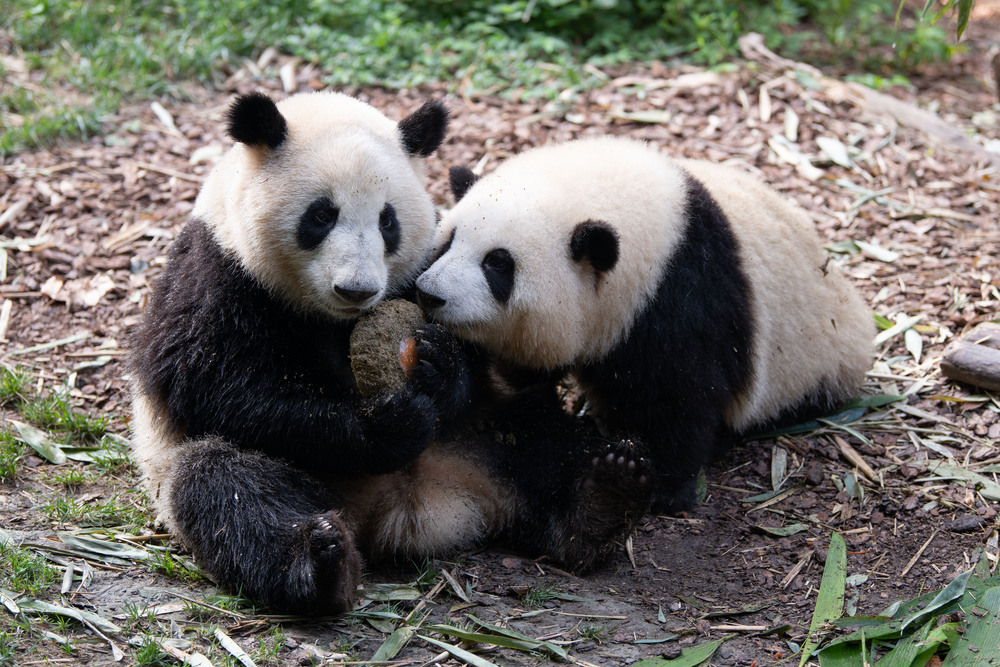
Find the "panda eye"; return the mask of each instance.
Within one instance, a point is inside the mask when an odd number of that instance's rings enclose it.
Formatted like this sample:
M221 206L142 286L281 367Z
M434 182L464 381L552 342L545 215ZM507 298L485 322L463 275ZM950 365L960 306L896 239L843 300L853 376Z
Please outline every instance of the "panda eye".
M492 250L486 254L481 264L484 276L493 296L501 303L505 303L509 300L514 286L515 262L510 253L505 249L500 248Z
M396 212L392 205L387 203L383 208L379 216L379 228L384 241L386 254L391 254L395 253L399 246L400 240L400 227Z
M508 272L514 267L514 260L508 251L504 249L494 249L485 256L482 263L483 268L489 270L499 272Z
M322 197L313 201L307 208L300 218L297 233L297 240L300 247L306 250L314 249L324 240L336 224L340 211L328 197Z

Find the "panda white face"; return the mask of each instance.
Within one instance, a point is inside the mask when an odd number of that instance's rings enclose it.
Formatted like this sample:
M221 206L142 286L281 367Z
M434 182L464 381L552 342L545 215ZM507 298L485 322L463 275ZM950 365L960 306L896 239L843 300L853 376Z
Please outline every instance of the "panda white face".
M628 333L635 318L661 281L665 268L662 258L680 241L684 230L684 174L652 149L640 143L615 140L585 140L527 151L505 162L496 172L479 180L460 170L452 172L452 186L460 200L443 218L438 231L440 256L417 281L418 297L429 318L448 327L458 336L482 345L492 353L519 364L539 369L557 369L599 358Z
M311 93L291 97L276 105L263 95L239 98L230 113L230 133L238 142L213 172L197 200L194 215L207 221L219 241L265 287L300 309L324 313L337 319L352 319L410 282L427 262L436 223L432 201L424 189L421 157L433 151L441 141L419 144L429 127L443 138L447 115L440 105L430 108L431 123L398 125L359 100L333 93Z

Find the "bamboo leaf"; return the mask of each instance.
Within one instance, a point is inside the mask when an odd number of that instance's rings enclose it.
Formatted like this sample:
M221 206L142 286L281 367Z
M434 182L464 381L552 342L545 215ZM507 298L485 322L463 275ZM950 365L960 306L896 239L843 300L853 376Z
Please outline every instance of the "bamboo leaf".
M404 601L419 600L422 594L419 590L412 586L391 584L370 584L358 591L358 597L375 601Z
M783 448L777 445L772 448L771 473L771 478L772 490L779 490L787 475L787 451Z
M879 261L886 263L891 263L900 257L899 253L865 241L857 240L856 243L863 253Z
M431 638L424 635L417 635L422 639L438 647L470 665L474 667L499 667L494 663L458 647Z
M956 31L956 37L960 39L966 28L969 20L974 0L958 0L958 15Z
M531 639L527 637L517 638L506 636L500 634L471 632L451 626L441 624L427 625L424 629L432 631L459 639L463 641L495 645L520 651L529 652L544 650L565 659L568 653L562 648L550 643Z
M215 636L225 650L227 651L246 667L257 667L254 661L235 641L219 628L215 628L214 633Z
M940 642L929 644L927 640L935 620L931 619L915 632L898 642L896 646L875 663L879 667L910 667L915 664L924 665L926 661L918 663L914 662L930 648L932 656Z
M780 537L785 537L799 533L808 530L807 524L800 523L796 523L787 526L775 527L760 526L756 525L754 527L765 533Z
M18 432L20 440L34 449L37 453L50 462L57 465L63 464L67 461L66 456L57 444L50 439L44 432L32 426L13 419L8 419L9 422L14 425Z
M905 631L907 627L932 615L936 615L935 612L952 602L961 598L964 594L973 570L971 569L959 575L947 586L923 609L912 614L903 620L900 630Z
M492 625L469 614L468 618L477 625L489 631L515 639L540 644L545 650L565 658L567 652L561 647L546 641L534 639L528 636L509 628Z
M46 614L51 614L73 618L81 622L88 622L104 633L117 633L121 630L119 626L95 613L70 607L64 607L38 600L29 600L19 602L20 611L25 611Z
M673 659L667 659L660 657L649 658L633 664L633 667L695 667L710 659L718 649L728 638L723 638L683 649L681 656Z
M416 632L417 628L413 626L403 626L395 629L370 658L371 662L376 662L391 661L408 642Z
M850 157L846 146L836 138L822 136L816 138L816 143L825 154L835 163L846 168L850 168L853 163Z
M960 636L942 663L942 667L951 667L965 665L991 665L1000 661L1000 587L994 587L987 590L973 607L967 610L966 618L969 623L965 633Z
M982 474L969 470L957 465L942 462L928 469L933 475L945 479L958 479L973 484L984 498L988 500L1000 501L1000 485Z
M820 643L819 634L824 625L841 616L844 604L846 572L846 545L842 536L838 532L832 533L819 591L807 639L803 646L799 666L803 666Z
M922 342L920 334L913 327L904 331L904 344L906 349L913 357L916 362L919 363L922 351Z
M58 537L63 543L76 549L98 556L97 560L102 560L104 556L136 560L144 560L150 557L149 551L124 543L107 541L88 535L83 535L64 532L59 532Z

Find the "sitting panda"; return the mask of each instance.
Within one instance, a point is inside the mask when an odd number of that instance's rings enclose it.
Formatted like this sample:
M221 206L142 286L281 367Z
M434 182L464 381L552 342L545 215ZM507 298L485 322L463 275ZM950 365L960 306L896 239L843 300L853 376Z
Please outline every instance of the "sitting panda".
M626 532L649 499L649 472L640 451L626 442L610 446L593 431L560 427L558 410L497 403L490 427L455 425L453 440L434 443L444 422L470 400L472 372L443 328L429 324L416 330L418 365L407 382L367 396L360 394L350 364L350 334L359 318L388 296L405 292L430 260L437 218L422 182L423 162L443 142L449 114L441 103L432 100L396 124L362 101L328 92L294 95L277 104L260 92L237 97L227 112L227 131L236 143L208 175L186 226L177 238L131 342L132 448L159 516L219 584L281 611L338 613L350 609L360 580L363 551L379 555L437 553L499 535L519 546L588 567ZM527 472L516 456L536 437L544 459L561 461L561 470Z
M640 141L606 137L536 148L514 157L480 180L464 168L452 168L450 184L458 202L440 223L441 255L417 281L417 297L431 321L443 324L457 336L482 346L520 372L551 382L570 371L595 416L610 433L638 436L646 441L658 474L653 506L655 511L681 512L694 504L696 473L740 435L793 418L825 413L857 393L872 359L874 324L864 303L838 269L828 263L808 216L748 175L731 168L700 161L673 160Z

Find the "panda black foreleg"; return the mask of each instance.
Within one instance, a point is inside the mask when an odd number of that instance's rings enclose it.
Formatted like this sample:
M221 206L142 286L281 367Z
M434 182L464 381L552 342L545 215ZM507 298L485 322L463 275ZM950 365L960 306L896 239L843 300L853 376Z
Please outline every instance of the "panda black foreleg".
M351 609L363 562L332 498L300 471L284 463L256 453L240 451L217 439L190 442L188 450L177 460L170 499L179 537L191 548L197 562L225 588L241 592L269 607L283 611L340 613Z
M675 423L673 427L663 426L659 431L660 437L651 439L650 450L657 473L651 509L656 514L677 514L691 510L699 501L697 483L699 475L714 458L728 450L735 437L721 419L703 419L683 427Z
M418 363L412 371L412 383L419 391L431 397L438 412L439 435L447 435L456 424L464 424L468 409L482 400L491 398L488 356L470 343L462 342L441 325L430 323L420 327L416 333Z

